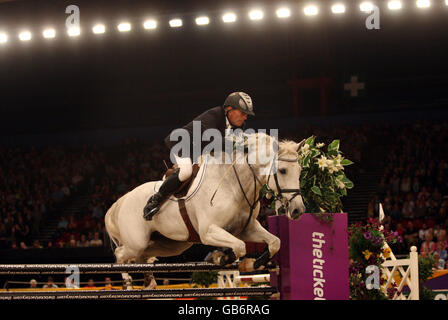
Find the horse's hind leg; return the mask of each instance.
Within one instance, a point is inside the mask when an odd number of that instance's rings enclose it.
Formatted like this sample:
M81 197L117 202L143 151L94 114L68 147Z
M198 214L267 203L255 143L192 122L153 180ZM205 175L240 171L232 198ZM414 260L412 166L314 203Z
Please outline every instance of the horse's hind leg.
M175 241L167 238L163 238L151 242L149 246L142 254L139 258L139 263L152 263L156 260L156 256L162 257L165 256L171 256L178 255L190 247L193 243ZM155 289L157 285L154 277L152 272L150 272L145 274L143 289Z
M130 249L127 247L122 245L122 246L116 248L114 253L119 264L130 263L132 259L138 259L139 254L135 251ZM133 289L132 282L132 277L127 273L121 273L124 282L123 286L125 290L129 290Z

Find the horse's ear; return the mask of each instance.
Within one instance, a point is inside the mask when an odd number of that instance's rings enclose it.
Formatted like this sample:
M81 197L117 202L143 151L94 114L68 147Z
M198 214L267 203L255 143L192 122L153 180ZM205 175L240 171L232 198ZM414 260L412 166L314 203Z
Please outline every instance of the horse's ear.
M297 143L297 149L295 150L299 151L301 147L305 144L306 139L303 139L301 142Z

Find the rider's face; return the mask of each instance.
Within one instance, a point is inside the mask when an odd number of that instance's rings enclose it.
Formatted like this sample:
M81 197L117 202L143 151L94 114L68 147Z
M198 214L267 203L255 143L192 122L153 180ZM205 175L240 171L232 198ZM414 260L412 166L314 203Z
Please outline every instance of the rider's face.
M227 114L228 119L232 126L241 127L247 118L247 114L237 109L231 109Z

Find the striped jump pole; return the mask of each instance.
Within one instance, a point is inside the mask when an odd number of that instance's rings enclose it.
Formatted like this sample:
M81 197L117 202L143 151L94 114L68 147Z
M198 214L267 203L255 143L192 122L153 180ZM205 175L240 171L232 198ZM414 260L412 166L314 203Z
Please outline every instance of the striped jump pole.
M168 263L146 264L117 264L113 263L105 264L0 264L0 275L36 274L57 274L77 272L86 274L121 273L127 272L125 273L166 272L186 272L227 270L238 269L238 264L235 263L227 266L220 266L205 262L189 262L185 263Z

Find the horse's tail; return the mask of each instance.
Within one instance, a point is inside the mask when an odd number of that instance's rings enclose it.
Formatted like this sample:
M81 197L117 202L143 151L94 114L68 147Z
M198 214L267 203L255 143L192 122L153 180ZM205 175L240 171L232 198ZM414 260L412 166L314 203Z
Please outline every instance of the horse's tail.
M117 200L109 209L106 214L105 217L105 227L110 239L110 245L113 253L114 253L116 248L120 246L119 234L119 230L117 224L115 223L116 221L116 216L118 207L119 209L118 202Z

